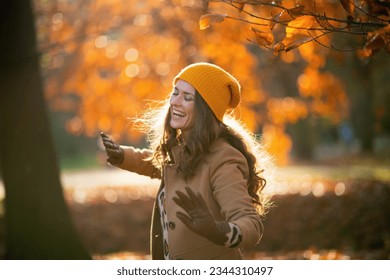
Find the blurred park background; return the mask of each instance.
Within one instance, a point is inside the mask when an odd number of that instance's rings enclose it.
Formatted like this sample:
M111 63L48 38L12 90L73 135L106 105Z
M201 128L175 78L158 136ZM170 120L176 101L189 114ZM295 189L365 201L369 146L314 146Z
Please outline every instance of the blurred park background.
M241 109L235 112L260 139L274 159L276 166L274 181L268 184L266 191L273 195L273 206L264 221L265 233L259 245L245 251L245 259L390 259L390 70L389 1L324 1L285 1L105 0L41 0L27 1L17 0L4 4L1 10L0 95L1 138L0 225L0 258L23 259L149 259L149 227L153 202L160 182L107 166L99 137L102 130L121 143L141 147L148 145L142 133L133 128L131 120L154 101L164 99L170 94L172 79L180 69L192 62L205 61L216 63L237 77L244 89Z

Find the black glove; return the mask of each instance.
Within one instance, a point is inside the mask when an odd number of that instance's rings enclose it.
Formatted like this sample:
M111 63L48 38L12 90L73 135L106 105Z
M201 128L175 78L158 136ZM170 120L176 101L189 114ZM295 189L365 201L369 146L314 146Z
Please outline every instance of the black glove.
M124 152L122 148L109 137L101 131L101 136L103 144L105 148L107 156L107 162L111 164L112 165L119 165L123 162L124 158Z
M186 214L181 212L176 213L177 218L181 220L189 229L198 234L206 238L216 244L220 245L224 245L228 238L226 234L231 231L229 224L225 221L215 221L202 196L199 194L196 195L189 187L185 187L186 193L180 191L176 191L177 197L173 197L174 202L179 206L185 210Z

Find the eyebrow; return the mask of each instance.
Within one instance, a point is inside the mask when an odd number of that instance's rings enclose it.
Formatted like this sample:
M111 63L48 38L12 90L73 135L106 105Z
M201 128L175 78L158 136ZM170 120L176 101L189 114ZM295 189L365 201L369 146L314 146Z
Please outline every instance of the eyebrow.
M188 95L195 96L195 93L185 92L187 91L182 91L183 93ZM175 90L180 91L177 87L174 87Z

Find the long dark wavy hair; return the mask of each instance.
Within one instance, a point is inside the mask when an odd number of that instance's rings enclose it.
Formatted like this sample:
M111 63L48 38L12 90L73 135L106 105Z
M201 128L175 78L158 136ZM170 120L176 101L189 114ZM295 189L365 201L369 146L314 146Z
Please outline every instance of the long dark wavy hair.
M195 170L207 154L212 143L216 140L221 138L231 145L243 154L248 164L249 170L249 176L247 184L249 194L252 198L252 202L257 207L259 214L265 214L268 203L268 198L261 193L266 185L266 179L262 176L263 172L263 168L258 167L261 165L260 160L266 165L270 160L259 144L243 125L231 118L231 122L235 128L218 120L200 94L196 91L195 96L195 116L196 120L189 136L184 144L184 151L183 155L184 159L178 162L178 172L182 173L184 179L189 179L194 176ZM152 109L136 119L143 124L143 130L147 133L148 139L154 152L153 161L158 168L161 168L172 160L170 152L173 147L183 141L178 130L174 129L170 126L171 114L169 108L169 100L167 100L163 106L160 106L160 110ZM163 111L166 116L161 119Z

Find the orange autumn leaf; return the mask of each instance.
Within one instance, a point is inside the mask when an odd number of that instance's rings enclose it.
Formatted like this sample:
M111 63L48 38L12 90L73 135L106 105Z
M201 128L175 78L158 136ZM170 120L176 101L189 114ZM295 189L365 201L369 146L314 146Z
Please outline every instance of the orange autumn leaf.
M301 6L297 6L291 9L287 9L282 11L282 12L275 14L272 18L273 20L269 22L269 28L272 30L274 28L277 23L286 23L295 19L295 17L299 16L302 11L303 11L304 7L302 4Z
M282 51L287 52L304 44L313 40L314 36L312 33L315 33L315 30L311 31L310 30L318 25L315 16L310 16L304 15L306 16L301 16L289 22L286 28L286 34L284 39L280 42L275 45L273 49L276 56Z
M354 15L355 7L354 0L339 0L344 9L348 12L348 14L353 16Z
M317 23L316 17L308 15L304 15L297 18L289 22L288 26L286 28L286 37L291 37L296 34L299 33L306 33L307 35L307 30L313 28Z
M288 13L288 10L284 10L279 13L278 13L273 16L273 20L274 22L278 22L282 23L291 21L292 19L293 21L293 17Z
M224 20L227 16L227 14L207 14L201 16L199 22L200 29L206 29L212 25L223 22Z
M283 51L287 52L302 45L303 44L311 41L314 39L308 34L296 33L289 37L284 38L282 42L283 44Z
M252 27L252 31L255 33L256 39L257 44L260 46L270 47L274 42L274 37L272 33L268 31L263 31Z
M364 47L364 50L368 52L374 52L379 50L383 48L384 47L389 46L390 42L390 25L387 26L374 32L370 32L367 37L367 41Z

